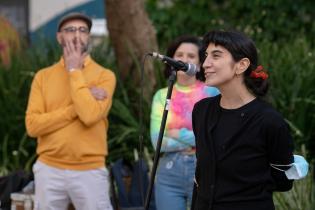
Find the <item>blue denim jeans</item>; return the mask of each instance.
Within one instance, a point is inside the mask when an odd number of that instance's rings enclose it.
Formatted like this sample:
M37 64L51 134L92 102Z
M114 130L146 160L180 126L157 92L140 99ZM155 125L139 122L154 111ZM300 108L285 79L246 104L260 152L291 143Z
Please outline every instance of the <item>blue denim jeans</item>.
M195 171L196 159L195 155L190 155L180 152L168 152L163 155L160 159L156 178L155 187L155 192L156 204L157 210L186 210L190 206L191 202L193 187L193 180Z

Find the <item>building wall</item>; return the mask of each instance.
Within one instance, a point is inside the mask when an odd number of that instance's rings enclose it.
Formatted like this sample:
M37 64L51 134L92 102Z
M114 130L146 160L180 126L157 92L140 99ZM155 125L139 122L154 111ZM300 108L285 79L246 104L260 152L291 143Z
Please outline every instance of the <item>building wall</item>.
M67 13L72 12L81 12L86 14L93 18L93 25L91 33L95 36L102 36L107 35L106 21L104 17L105 11L104 0L40 0L29 0L29 9L30 7L29 17L30 33L32 42L36 42L39 40L49 38L55 38L56 30L58 22L61 17Z
M16 29L20 35L32 43L37 43L44 39L51 39L55 40L56 30L59 19L67 13L76 11L84 13L88 15L92 18L93 24L91 31L92 36L98 38L108 35L105 16L105 9L104 0L0 0L0 15L6 18Z
M86 3L91 2L91 0L52 0L54 1L48 0L29 0L29 9L30 13L29 17L30 27L30 31L33 32L42 27L51 21L51 20L67 11L71 10Z

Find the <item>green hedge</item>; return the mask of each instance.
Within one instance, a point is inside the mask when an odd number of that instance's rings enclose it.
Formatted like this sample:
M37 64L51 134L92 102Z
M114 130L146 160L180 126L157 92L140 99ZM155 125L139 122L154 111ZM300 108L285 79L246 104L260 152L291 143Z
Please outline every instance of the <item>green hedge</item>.
M315 25L314 19L315 15L312 9L315 8L315 2L311 0L239 0L235 1L231 0L173 0L171 5L167 6L162 4L160 0L147 0L147 9L150 17L156 29L160 45L163 47L176 36L187 33L201 36L211 29L218 28L231 28L240 30L249 35L257 41L266 40L273 42L287 42L298 37L303 33L313 46L314 43Z

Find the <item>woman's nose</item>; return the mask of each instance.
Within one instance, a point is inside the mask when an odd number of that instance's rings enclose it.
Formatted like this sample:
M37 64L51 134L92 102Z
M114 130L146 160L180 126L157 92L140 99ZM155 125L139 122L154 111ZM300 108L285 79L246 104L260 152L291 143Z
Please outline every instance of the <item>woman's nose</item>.
M206 57L204 61L202 67L203 65L203 69L204 68L211 66L211 59L208 57Z

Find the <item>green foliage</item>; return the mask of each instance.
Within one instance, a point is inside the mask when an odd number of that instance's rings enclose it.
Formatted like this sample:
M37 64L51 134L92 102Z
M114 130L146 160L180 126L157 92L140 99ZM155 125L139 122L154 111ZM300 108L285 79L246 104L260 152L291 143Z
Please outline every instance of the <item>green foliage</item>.
M9 147L8 141L10 139L8 135L4 136L4 138L1 142L0 146L2 153L0 164L0 176L6 175L11 171L13 171L17 169L23 169L27 171L30 171L36 156L29 147L28 139L26 134L25 132L21 139L17 139L19 140L14 142L17 144L12 146L14 147ZM10 150L13 148L15 150Z
M314 61L315 57L315 49L310 47L310 43L302 36L297 39L292 40L290 44L282 43L278 44L266 41L262 41L257 45L260 50L261 63L268 69L269 69L271 82L270 99L275 106L283 115L287 120L292 130L297 148L299 148L302 144L306 144L310 151L314 151L315 125L315 91L314 87L315 75L314 71L315 65Z
M28 64L22 59L28 56L24 54L20 54L14 58L13 56L11 67L9 68L0 68L0 112L1 116L0 121L0 147L1 151L0 171L0 175L6 174L8 172L20 168L29 170L32 159L34 159L34 150L35 142L28 139L25 133L24 118L29 90L33 74L28 68Z
M179 35L184 34L192 34L201 36L211 29L231 28L240 30L251 36L256 40L266 39L270 41L285 41L299 37L300 34L305 34L308 40L314 43L313 34L315 34L315 25L314 21L315 13L312 11L315 6L314 1L308 0L240 0L236 1L228 0L173 0L171 5L164 5L158 0L147 0L147 9L150 17L153 23L156 28L159 42L162 48L174 38Z
M8 132L13 134L17 134L19 131L24 129L24 124L20 124L24 119L24 115L26 104L27 98L24 96L28 95L28 90L32 76L25 68L24 70L23 64L16 58L12 64L12 68L8 70L0 69L0 103L1 109L0 128L1 134ZM16 136L14 135L13 138L18 138L21 136Z

